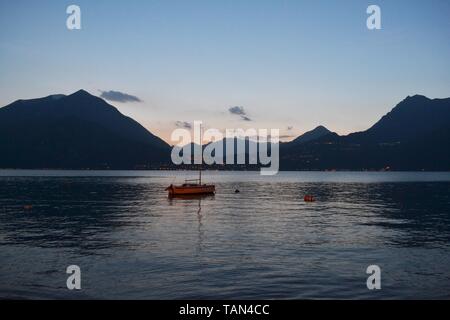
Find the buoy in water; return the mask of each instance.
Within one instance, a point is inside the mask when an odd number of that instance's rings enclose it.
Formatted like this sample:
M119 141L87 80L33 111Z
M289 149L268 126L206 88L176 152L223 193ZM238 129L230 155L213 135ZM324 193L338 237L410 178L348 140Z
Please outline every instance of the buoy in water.
M240 193L240 190L237 189L236 188L235 193Z
M305 195L304 197L304 201L307 202L314 202L315 200L315 198L311 195Z
M32 205L25 205L24 208L26 210L32 210L33 206L32 208Z

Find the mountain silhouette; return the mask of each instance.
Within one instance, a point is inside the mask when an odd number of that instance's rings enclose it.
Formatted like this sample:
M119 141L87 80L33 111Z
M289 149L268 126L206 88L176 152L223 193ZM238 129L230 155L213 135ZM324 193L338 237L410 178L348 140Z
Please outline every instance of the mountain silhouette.
M368 142L389 143L407 141L424 135L430 133L439 128L448 127L450 120L450 99L430 99L424 96L416 95L411 97L409 96L392 109L393 110L384 116L370 128L364 132L351 134L346 139L356 142Z
M240 166L230 166L230 165L239 163L243 158L246 164L251 163L250 158L257 162L259 144L258 142L247 137L228 137L218 141L206 143L201 146L195 143L191 143L182 147L175 146L173 151L177 154L183 155L185 150L189 150L190 148L192 162L197 158L194 156L202 150L209 149L206 151L211 152L211 157L218 157L220 152L223 157L223 163L227 165L230 169ZM232 160L232 163L231 163L227 160ZM227 146L233 146L230 148Z
M354 133L344 136L331 133L301 145L289 143L280 151L283 170L325 170L329 169L352 170L378 170L382 169L393 170L450 170L450 98L444 99L431 99L418 95L407 97L366 131Z
M312 141L316 140L331 133L333 133L332 132L323 126L319 126L314 129L303 134L292 141L291 140L290 145L298 145Z
M0 109L0 168L64 168L77 169L88 168L93 169L97 168L126 169L156 167L163 163L167 163L170 155L170 147L162 140L152 134L134 120L121 114L116 108L110 105L100 98L93 96L82 89L70 95L53 95L38 99L16 101L9 105Z
M69 95L52 95L44 98L16 101L0 109L0 168L27 168L38 169L47 168L70 169L156 169L162 166L175 168L170 159L171 147L131 118L125 116L102 99L81 90ZM364 131L341 136L321 126L302 135L290 142L280 144L280 170L450 170L450 99L430 99L424 96L416 95L404 99L370 128ZM223 149L224 158L232 151L239 154L236 142L241 141L245 147L245 157L249 160L249 150L259 148L257 142L247 139L234 139L234 150L228 150L224 142ZM258 167L252 166L213 166L212 168L246 169ZM192 144L191 149L200 148Z

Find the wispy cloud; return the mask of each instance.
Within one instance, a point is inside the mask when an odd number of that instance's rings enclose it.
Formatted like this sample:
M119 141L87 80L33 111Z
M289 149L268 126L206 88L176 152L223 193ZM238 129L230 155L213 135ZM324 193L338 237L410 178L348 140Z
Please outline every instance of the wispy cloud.
M125 93L118 91L114 91L112 90L108 91L104 91L100 90L102 92L101 93L100 97L110 101L125 103L130 102L142 102L142 101L139 97Z
M295 135L291 135L287 134L288 135L281 135L280 134L279 139L289 139L295 137Z
M234 115L240 116L243 121L252 121L248 116L244 108L245 107L239 106L233 106L235 107L231 107L228 109L229 113L230 113Z
M186 121L176 121L175 124L177 127L187 129L192 129L192 124Z

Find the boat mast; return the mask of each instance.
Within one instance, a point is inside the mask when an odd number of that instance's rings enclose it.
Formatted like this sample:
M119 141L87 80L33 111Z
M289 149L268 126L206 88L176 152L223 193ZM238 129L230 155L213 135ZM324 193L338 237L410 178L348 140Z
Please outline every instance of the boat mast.
M203 158L202 141L202 128L200 123L200 145L201 157L201 161L199 173L199 185L203 184L202 183L201 179L202 175L202 170Z

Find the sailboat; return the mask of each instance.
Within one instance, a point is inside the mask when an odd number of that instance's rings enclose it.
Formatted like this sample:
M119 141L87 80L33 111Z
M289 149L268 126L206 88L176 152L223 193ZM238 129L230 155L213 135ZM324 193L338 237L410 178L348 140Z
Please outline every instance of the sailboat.
M174 185L172 184L165 189L168 193L169 197L180 196L202 195L215 194L215 185L211 184L202 184L202 168L200 164L199 174L199 178L195 179L185 180L185 183L181 185ZM202 150L202 143L200 140L200 150ZM203 156L202 161L203 163Z
M171 184L170 186L165 189L168 193L169 197L173 196L182 195L196 195L215 194L215 185L211 184L202 184L201 175L201 169L199 172L199 179L185 180L185 183L181 185L175 185Z

